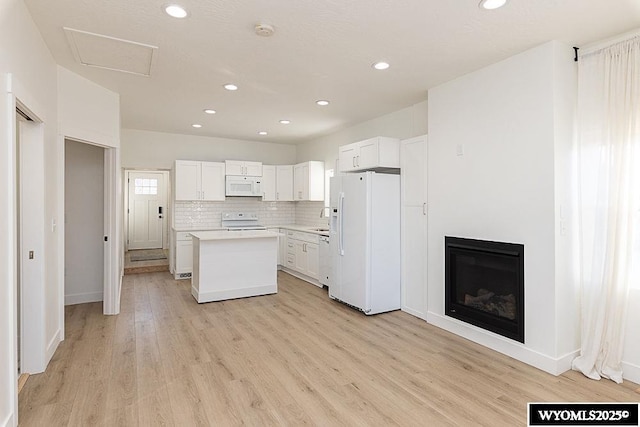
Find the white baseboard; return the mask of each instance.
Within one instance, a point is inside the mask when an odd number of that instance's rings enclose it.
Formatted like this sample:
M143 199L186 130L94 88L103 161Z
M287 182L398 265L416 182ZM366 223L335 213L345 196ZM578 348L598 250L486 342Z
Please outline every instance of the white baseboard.
M99 302L103 301L103 293L101 290L100 292L86 293L77 294L65 295L65 305L72 305L86 303L95 302Z
M421 319L426 321L426 316L424 313L414 309L412 309L408 307L401 307L401 309L402 311Z
M269 284L265 285L259 285L245 288L200 292L193 285L191 288L192 295L198 303L202 303L218 301L264 295L273 294L277 293L277 284Z
M554 358L526 347L525 345L479 328L446 316L430 312L427 312L427 322L431 324L498 352L504 354L522 362L535 367L553 375L559 375L571 368L571 362L579 353L579 349L558 358Z
M15 415L14 413L10 413L7 417L2 423L1 426L4 427L13 427L17 425L17 424L15 421ZM17 400L17 395L16 398Z
M280 266L280 271L282 271L309 283L318 287L323 288L324 286L318 280L305 275L296 271L295 271L283 266Z
M634 382L640 385L640 366L630 363L622 361L623 371L623 379Z
M52 338L49 342L46 349L45 360L45 370L58 347L61 342L62 342L61 329L58 329Z

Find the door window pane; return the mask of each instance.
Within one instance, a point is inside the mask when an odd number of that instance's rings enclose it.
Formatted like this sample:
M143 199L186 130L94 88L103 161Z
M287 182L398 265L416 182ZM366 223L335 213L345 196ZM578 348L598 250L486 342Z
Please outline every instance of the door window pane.
M158 179L144 179L136 178L134 183L135 187L135 194L152 195L156 195L158 191Z

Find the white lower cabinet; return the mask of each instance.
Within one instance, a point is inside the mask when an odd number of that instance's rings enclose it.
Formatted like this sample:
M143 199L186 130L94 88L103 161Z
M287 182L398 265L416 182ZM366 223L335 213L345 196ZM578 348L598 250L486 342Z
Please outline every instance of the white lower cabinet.
M192 238L189 232L177 232L175 242L176 245L175 250L175 264L174 275L175 279L186 279L191 277L193 265L193 249Z
M312 283L318 286L323 286L318 282L319 276L319 236L314 233L309 233L298 231L286 230L286 262L284 266L289 269L301 274L304 277L313 279Z
M307 275L316 279L319 279L319 244L315 243L306 243L307 263Z

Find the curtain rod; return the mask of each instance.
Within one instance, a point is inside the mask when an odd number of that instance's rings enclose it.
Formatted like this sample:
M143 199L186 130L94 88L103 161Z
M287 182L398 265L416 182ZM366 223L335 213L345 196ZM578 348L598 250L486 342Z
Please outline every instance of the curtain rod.
M637 29L609 38L592 43L580 48L580 57L592 54L602 50L616 44L621 43L626 41L640 36L640 29Z

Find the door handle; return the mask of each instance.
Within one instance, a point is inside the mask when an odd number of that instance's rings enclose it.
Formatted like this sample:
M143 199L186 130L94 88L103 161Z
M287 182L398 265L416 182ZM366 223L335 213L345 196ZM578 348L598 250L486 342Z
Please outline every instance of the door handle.
M163 211L163 210L162 206L159 206L158 209L158 214L162 215Z

